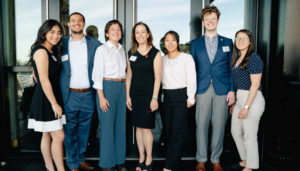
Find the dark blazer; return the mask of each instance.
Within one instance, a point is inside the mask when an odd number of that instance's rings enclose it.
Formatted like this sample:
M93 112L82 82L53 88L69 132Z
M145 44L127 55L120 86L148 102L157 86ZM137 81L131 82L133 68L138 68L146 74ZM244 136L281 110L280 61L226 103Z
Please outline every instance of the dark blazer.
M69 51L68 44L70 36L67 36L62 38L62 41L64 48L62 55L62 68L60 76L60 86L62 94L64 104L66 104L68 99L69 91L70 80L71 74L71 69L70 64ZM99 41L87 36L85 36L87 45L88 61L88 73L90 85L91 88L93 84L92 78L92 74L94 59L96 49L102 44Z
M217 95L226 95L230 91L234 91L234 87L232 74L231 67L231 61L233 46L232 40L228 38L218 35L218 46L216 54L214 59L212 63L210 61L206 48L205 41L205 37L203 36L197 38L192 41L190 47L190 52L194 59L196 67L197 75L197 90L196 94L203 94L208 88L210 84L211 79L215 91Z

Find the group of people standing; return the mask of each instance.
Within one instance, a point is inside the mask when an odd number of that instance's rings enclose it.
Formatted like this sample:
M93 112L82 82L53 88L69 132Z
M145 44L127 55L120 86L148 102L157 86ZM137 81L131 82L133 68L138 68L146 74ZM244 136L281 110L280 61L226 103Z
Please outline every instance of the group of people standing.
M207 6L202 10L201 19L206 30L205 35L192 41L190 47L190 55L179 50L179 35L174 31L167 32L163 38L165 56L161 57L161 52L152 45L153 38L149 27L143 22L136 23L132 30L132 45L127 54L120 43L123 35L122 24L117 20L110 20L105 27L105 38L106 42L102 44L96 40L83 34L85 19L83 15L77 12L70 14L68 20L68 25L71 31L71 35L63 37L63 30L58 21L50 19L45 21L39 30L37 39L31 48L31 60L37 84L33 97L30 110L28 127L43 133L41 143L41 149L45 164L46 170L52 171L56 169L60 171L64 171L63 156L63 143L65 148L67 166L73 171L94 169L91 165L85 161L84 154L87 147L92 117L96 106L97 107L100 129L100 155L99 166L106 171L127 171L124 165L126 150L126 106L131 111L133 124L136 128L136 138L139 155L136 171L152 171L152 159L153 137L151 129L155 127L155 112L158 108L159 91L162 83L163 104L163 111L167 140L167 150L164 171L179 170L183 148L184 131L180 125L187 121L187 114L188 108L196 104L196 123L197 149L196 156L197 162L196 171L205 171L208 158L208 126L212 124L211 156L210 160L215 171L223 171L219 158L222 151L225 125L228 115L228 106L232 114L232 133L242 161L232 166L236 169L246 171L258 168L259 164L257 141L257 135L259 120L264 110L264 99L261 92L261 79L263 68L263 63L261 59L254 51L253 38L250 32L246 30L241 30L236 33L234 45L231 39L217 35L217 29L220 13L215 6Z

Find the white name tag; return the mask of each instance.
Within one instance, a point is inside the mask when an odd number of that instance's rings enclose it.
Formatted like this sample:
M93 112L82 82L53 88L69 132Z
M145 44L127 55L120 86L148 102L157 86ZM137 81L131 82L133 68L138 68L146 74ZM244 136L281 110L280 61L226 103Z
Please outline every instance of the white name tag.
M134 62L135 60L136 62L137 57L135 56L131 56L129 59L129 60Z
M224 52L229 52L230 50L229 46L224 46L222 47L223 51Z
M55 56L53 55L51 55L52 59L56 62L57 60Z
M61 62L66 61L68 60L68 55L63 55L61 59L63 61Z

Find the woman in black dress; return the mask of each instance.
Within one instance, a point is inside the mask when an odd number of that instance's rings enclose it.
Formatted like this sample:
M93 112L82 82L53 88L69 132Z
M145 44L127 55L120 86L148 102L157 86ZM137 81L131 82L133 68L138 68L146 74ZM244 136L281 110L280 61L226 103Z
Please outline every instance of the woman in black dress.
M58 171L64 171L63 156L63 143L64 137L63 124L65 124L65 117L62 110L62 102L59 84L59 77L61 68L61 64L59 58L62 50L61 39L63 32L61 25L55 20L50 19L45 21L39 29L37 38L31 49L31 60L37 83L32 99L29 115L28 128L33 129L37 132L41 132L43 133L41 141L41 150L45 163L46 170L54 171L55 170L52 159L53 158Z
M136 128L136 136L139 153L139 162L136 169L137 171L146 170L152 170L152 157L153 135L151 129L155 127L155 115L154 111L158 109L158 102L157 102L161 79L162 63L161 53L152 44L152 35L149 28L145 23L140 22L135 24L132 31L132 46L128 54L127 62L128 66L126 80L126 86L127 106L132 112L133 123Z

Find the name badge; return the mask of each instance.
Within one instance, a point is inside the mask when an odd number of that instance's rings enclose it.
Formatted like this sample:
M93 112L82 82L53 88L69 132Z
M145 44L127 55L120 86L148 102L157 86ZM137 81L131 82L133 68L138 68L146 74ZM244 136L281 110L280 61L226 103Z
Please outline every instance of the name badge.
M51 55L52 59L56 62L57 60L55 56L53 55Z
M134 62L135 60L136 62L137 57L135 56L131 56L129 59L129 60Z
M222 47L223 51L224 52L229 52L230 50L229 46L224 46Z
M61 58L62 62L65 61L69 60L68 59L68 55L66 54L65 56L64 54Z

